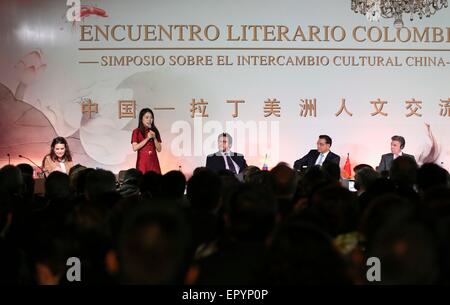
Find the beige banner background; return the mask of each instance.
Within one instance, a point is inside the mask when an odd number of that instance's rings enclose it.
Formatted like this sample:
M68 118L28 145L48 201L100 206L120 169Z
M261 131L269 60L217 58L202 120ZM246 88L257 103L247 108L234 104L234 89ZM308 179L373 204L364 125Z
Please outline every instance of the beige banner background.
M39 163L48 151L50 141L57 135L67 137L76 162L117 171L134 166L136 156L130 148L131 130L137 126L136 119L120 117L118 104L119 100L135 100L137 111L144 107L155 108L156 123L162 134L163 148L160 158L163 172L181 167L187 173L204 164L207 154L213 152L215 148L204 144L214 141L218 129L205 129L205 123L224 127L231 122L275 128L268 145L261 145L266 130L258 126L256 136L250 133L235 136L236 150L247 155L248 163L261 166L267 152L269 167L283 160L291 164L313 147L319 134L328 134L334 139L332 150L341 155L343 163L348 152L353 165L364 162L376 166L382 154L389 151L390 137L395 134L403 135L407 142L405 152L413 154L420 160L429 157L449 170L450 154L448 131L449 119L445 101L450 98L450 47L449 32L450 9L442 10L431 18L411 23L405 19L405 28L398 38L390 20L369 24L363 16L354 14L350 9L350 1L339 0L307 1L279 1L273 4L262 1L81 1L88 8L80 22L68 22L66 1L8 1L1 2L0 99L0 164L8 164L8 152L13 163L23 162L17 156L22 154ZM126 25L162 25L166 29L171 25L185 25L183 38L174 30L172 39L150 36L133 41L118 30L115 39L96 39L92 31L97 27L104 29L107 25L124 31ZM198 131L191 114L192 99L207 101L206 117L202 119L202 130ZM190 126L190 147L181 157L175 149L180 137L175 124ZM98 104L99 112L89 118L81 112L82 98L88 98ZM279 100L280 112L266 116L265 101ZM316 99L315 116L301 111L303 102ZM373 101L387 101L383 109L387 116L381 114L371 115L376 111ZM246 101L238 105L239 115L234 118L235 106L231 100ZM345 110L337 117L343 98L351 117ZM251 25L267 25L255 32ZM289 34L279 36L281 31L289 28ZM194 139L196 132L202 136L200 142ZM243 28L248 35L244 40Z

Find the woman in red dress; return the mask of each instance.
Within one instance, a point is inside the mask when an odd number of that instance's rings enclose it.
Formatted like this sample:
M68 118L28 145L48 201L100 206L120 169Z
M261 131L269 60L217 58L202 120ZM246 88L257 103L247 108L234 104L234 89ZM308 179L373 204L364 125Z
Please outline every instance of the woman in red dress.
M145 174L147 172L152 171L161 174L161 171L157 154L157 152L161 152L161 141L160 134L154 123L154 115L151 109L145 108L140 111L138 128L134 129L132 135L132 140L131 140L133 151L138 151L137 157L136 168Z

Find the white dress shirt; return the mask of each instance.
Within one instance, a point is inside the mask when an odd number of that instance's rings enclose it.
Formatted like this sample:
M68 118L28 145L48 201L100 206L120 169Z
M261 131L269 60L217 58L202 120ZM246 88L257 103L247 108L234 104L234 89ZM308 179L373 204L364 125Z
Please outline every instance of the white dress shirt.
M322 165L326 158L329 152L330 151L328 151L324 153L319 153L319 155L317 159L316 160L315 165L319 165L322 166ZM323 154L323 156L320 165L319 162L321 154Z
M394 161L397 157L402 156L402 151L397 155L393 154L393 159Z
M229 166L226 159L226 155L229 155L231 159L231 156L229 151L228 151L226 152L221 152L222 155L224 159L226 169L229 170ZM231 160L233 163L236 170L236 173L239 173L240 172L240 168L232 158Z

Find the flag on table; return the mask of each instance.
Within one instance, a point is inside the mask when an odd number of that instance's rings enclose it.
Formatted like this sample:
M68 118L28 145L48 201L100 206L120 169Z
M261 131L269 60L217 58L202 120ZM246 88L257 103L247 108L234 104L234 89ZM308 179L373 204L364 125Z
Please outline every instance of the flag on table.
M347 179L350 179L351 177L351 166L349 156L349 154L347 154L347 158L343 169L343 177Z
M266 153L264 161L262 168L263 171L268 171L267 158L267 153Z

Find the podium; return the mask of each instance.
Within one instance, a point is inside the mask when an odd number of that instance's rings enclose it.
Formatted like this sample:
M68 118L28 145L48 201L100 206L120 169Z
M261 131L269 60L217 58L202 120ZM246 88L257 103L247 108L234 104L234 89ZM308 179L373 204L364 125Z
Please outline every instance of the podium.
M35 183L34 188L34 194L39 195L45 196L45 180L44 178L36 177L38 178L34 178Z

